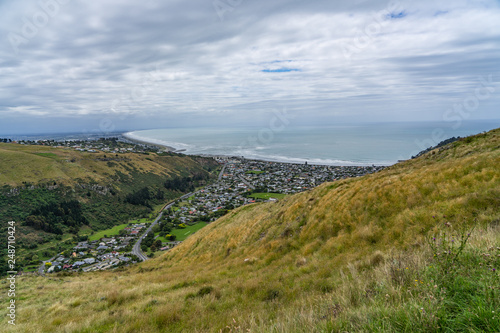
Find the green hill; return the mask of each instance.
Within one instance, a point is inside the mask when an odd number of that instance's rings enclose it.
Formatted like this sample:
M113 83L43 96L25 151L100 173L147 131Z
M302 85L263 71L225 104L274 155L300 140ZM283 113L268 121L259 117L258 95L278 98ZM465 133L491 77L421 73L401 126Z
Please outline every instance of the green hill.
M500 332L500 167L500 129L488 133L466 138L430 152L414 160L403 162L372 175L324 184L311 191L287 197L276 203L256 204L239 208L206 227L164 255L131 268L117 271L54 277L23 277L16 282L22 299L18 302L16 332L338 332L382 331L387 332ZM6 308L1 308L2 325L6 325Z
M161 156L153 153L147 154L137 154L133 153L119 154L106 153L100 152L96 153L80 152L70 148L60 148L44 146L9 144L0 143L0 186L8 185L13 187L22 186L27 183L36 184L47 182L53 182L73 185L78 182L94 182L102 184L116 183L119 188L127 187L125 183L129 180L138 181L133 178L142 175L165 177L180 175L188 175L192 172L203 170L204 166L214 167L213 163L208 159L175 154L168 154Z
M6 221L17 221L16 233L17 263L23 266L36 266L39 262L72 247L79 237L101 230L126 223L131 219L149 217L155 210L166 202L182 195L181 192L167 189L164 185L166 181L174 178L187 179L193 175L203 181L193 181L191 186L203 185L217 174L218 165L213 159L166 153L123 153L119 154L79 152L73 149L33 145L8 144L0 143L0 220L4 222L0 226L3 235L7 228ZM7 247L7 237L1 237L0 245L6 255ZM5 263L3 259L0 263L0 273L5 271Z

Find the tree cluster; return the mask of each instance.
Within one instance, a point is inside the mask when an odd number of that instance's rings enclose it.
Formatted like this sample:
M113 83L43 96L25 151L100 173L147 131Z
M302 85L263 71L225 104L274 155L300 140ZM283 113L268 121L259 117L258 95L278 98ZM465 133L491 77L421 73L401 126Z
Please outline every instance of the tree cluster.
M164 183L164 187L169 190L176 191L185 192L189 192L194 191L195 187L199 186L206 181L209 177L208 173L203 173L199 172L187 177L178 177L168 180Z
M142 241L141 246L144 245L145 247L149 247L153 244L154 240L154 234L153 232L149 232Z
M126 196L125 201L133 205L141 205L150 207L149 202L149 200L153 198L152 197L148 188L149 187L145 187L137 191L135 191L131 193Z
M165 192L160 188L157 189L155 193L154 189L151 190L146 186L137 191L132 192L125 197L125 202L129 203L133 205L140 205L145 206L151 208L150 200L164 200L165 196Z
M84 216L80 203L76 200L70 200L72 201L60 202L52 202L44 205L32 211L30 215L25 220L25 225L30 226L38 230L42 230L50 233L63 234L63 227L69 227L72 233L77 233L81 225L89 223Z

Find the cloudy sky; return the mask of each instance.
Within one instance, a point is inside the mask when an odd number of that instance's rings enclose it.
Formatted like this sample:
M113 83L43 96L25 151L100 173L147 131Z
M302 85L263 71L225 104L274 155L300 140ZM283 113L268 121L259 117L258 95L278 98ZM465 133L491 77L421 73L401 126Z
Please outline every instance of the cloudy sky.
M266 123L274 110L285 110L301 123L310 125L362 121L382 121L480 119L500 119L500 0L401 1L357 0L111 0L96 1L64 0L0 1L0 134L85 131L92 132L187 126L240 126Z

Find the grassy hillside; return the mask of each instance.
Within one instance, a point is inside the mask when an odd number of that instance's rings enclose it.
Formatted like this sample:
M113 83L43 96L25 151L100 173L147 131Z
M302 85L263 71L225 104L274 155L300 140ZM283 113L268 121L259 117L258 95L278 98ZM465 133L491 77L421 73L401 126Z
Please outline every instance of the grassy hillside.
M138 154L130 153L126 154L94 153L80 152L70 148L59 148L28 145L8 144L0 143L0 185L21 186L26 183L35 184L49 181L64 184L73 184L79 181L91 181L102 184L107 184L111 182L133 180L134 176L141 174L155 175L163 178L174 175L188 174L193 170L197 170L210 163L198 158L181 155L159 156L153 153L149 154Z
M184 177L194 175L203 175L207 177L211 171L215 177L218 165L213 159L174 154L136 153L117 154L80 152L70 148L62 148L0 143L0 220L4 221L0 226L2 233L7 230L6 222L12 220L17 222L16 232L17 262L25 266L39 264L39 260L50 258L55 254L73 246L77 234L82 235L81 229L87 234L127 222L131 219L149 216L155 208L183 193L164 188L165 181L174 177ZM73 225L56 214L73 201ZM7 237L1 237L0 244L3 253L7 251ZM0 262L0 275L5 269L5 256ZM146 188L150 197L143 200L142 190ZM67 235L73 234L75 238Z
M184 243L162 256L126 270L49 278L27 277L18 280L18 289L22 298L18 303L16 332L28 332L319 332L342 331L430 332L439 331L500 332L500 256L500 129L487 133L464 139L410 161L404 162L372 175L325 184L311 191L286 197L278 202L252 205L237 209L188 238ZM5 321L5 307L1 307L0 318Z

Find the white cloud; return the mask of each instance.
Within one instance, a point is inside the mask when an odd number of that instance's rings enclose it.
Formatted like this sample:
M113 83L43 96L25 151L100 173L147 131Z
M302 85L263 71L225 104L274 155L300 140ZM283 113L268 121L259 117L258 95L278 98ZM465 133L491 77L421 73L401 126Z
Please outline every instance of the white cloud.
M401 1L392 6L386 1L252 1L244 1L220 20L210 1L182 1L156 2L116 1L88 2L74 0L59 6L57 12L28 36L29 26L38 17L42 17L43 9L36 1L8 2L2 5L0 17L0 75L2 79L0 94L0 114L10 114L9 118L38 115L127 119L134 115L152 117L151 127L155 127L160 118L182 123L184 115L191 122L207 125L247 118L247 113L257 114L263 109L287 105L292 112L312 118L357 120L361 114L367 120L441 119L443 110L472 91L480 78L492 74L496 85L500 80L500 10L498 1ZM475 115L481 118L496 117L500 98L495 93ZM2 122L0 131L10 127ZM14 34L22 39L8 39ZM45 0L46 4L57 0Z

